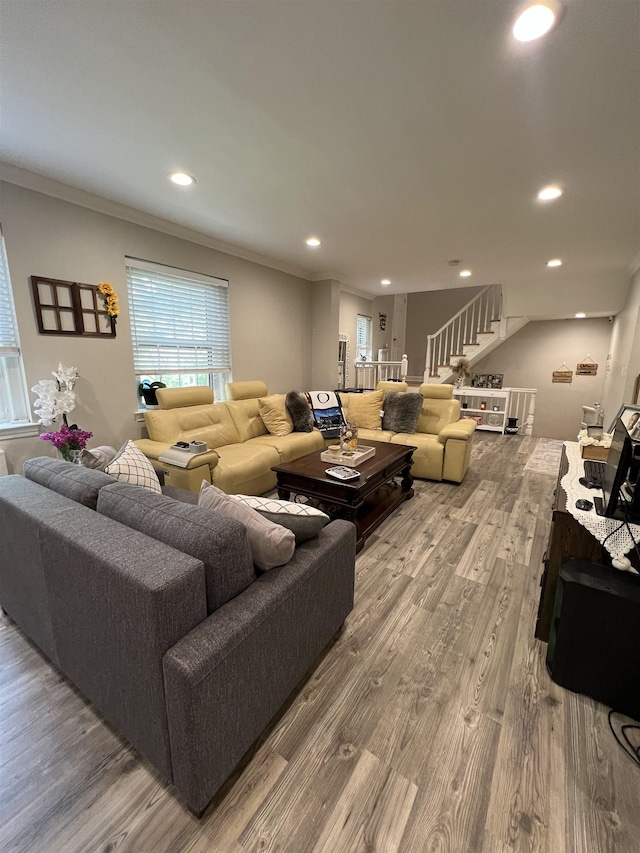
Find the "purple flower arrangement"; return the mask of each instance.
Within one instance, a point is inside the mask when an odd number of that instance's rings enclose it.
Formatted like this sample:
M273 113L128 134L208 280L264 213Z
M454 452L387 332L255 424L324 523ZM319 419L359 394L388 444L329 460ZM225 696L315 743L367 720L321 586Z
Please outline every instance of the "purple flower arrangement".
M72 460L71 451L78 451L84 449L88 440L93 434L90 432L79 429L76 425L68 426L64 423L57 432L42 433L39 439L51 441L54 447L58 449L63 459L70 461Z

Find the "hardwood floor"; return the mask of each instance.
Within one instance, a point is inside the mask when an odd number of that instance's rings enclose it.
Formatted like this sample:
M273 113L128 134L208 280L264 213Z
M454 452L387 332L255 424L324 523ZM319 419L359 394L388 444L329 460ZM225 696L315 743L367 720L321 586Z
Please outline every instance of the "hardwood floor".
M381 526L357 560L356 606L339 638L235 782L199 822L148 764L106 725L5 616L0 619L0 849L5 853L300 853L428 853L633 853L640 849L640 770L623 754L608 729L606 707L554 685L545 668L546 645L533 638L543 554L546 547L555 477L523 471L537 439L477 433L471 468L461 486L415 481L416 495Z

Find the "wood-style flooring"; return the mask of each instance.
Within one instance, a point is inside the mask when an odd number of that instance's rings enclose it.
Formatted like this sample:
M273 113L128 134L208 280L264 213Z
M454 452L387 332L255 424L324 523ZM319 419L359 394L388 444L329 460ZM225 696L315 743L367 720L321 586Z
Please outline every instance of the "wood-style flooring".
M548 538L554 477L523 470L537 439L477 433L470 470L461 486L416 481L416 495L381 526L357 560L356 606L339 638L233 784L200 821L191 815L172 789L96 713L5 616L0 621L0 850L4 853L334 853L433 853L636 853L640 848L640 770L624 755L608 729L606 707L554 685L545 668L546 645L533 639L542 561Z

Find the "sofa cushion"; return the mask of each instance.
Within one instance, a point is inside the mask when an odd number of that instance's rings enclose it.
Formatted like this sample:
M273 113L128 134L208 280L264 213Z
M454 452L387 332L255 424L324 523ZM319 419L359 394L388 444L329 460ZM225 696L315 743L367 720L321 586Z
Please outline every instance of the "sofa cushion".
M272 487L275 482L275 474L271 471L272 467L279 464L281 460L277 449L269 444L264 444L252 441L217 448L219 461L211 473L217 487L228 493L238 492L247 493L254 493L253 487L249 488L248 484L264 480L265 474L270 475L264 488L256 493L260 494ZM273 441L283 441L287 439L266 436Z
M255 510L271 522L282 525L294 533L296 546L318 535L319 531L330 521L330 517L320 510L308 504L274 499L257 496L233 495L231 499Z
M413 460L411 471L412 476L425 479L440 481L442 477L444 458L444 445L438 441L437 436L417 432L412 434L398 433L392 436L391 443L408 445L414 447Z
M285 404L293 421L293 430L297 432L312 432L314 427L313 415L306 395L294 390L287 393L285 400Z
M262 445L275 448L280 456L279 462L283 463L291 461L316 450L324 449L325 445L324 440L319 430L315 429L310 433L299 433L293 432L285 436L274 436L270 435L260 436L247 443L251 446L256 445Z
M116 448L109 446L100 446L90 449L82 449L80 457L81 463L84 467L101 471L104 471L106 467L113 459L117 453Z
M422 395L415 393L386 392L384 399L384 412L382 428L394 432L411 434L415 433L423 401Z
M285 564L292 558L295 550L295 537L292 531L270 521L251 508L234 500L219 489L203 481L199 498L199 506L207 508L226 517L234 519L244 524L254 564L263 571Z
M242 442L246 441L257 436L266 434L268 430L260 416L258 399L248 399L246 400L230 401L226 403L232 419Z
M63 460L46 457L38 457L26 461L23 468L25 477L92 509L96 509L99 492L103 487L114 483L114 478L103 472L86 468Z
M150 440L171 444L179 440L191 441L195 440L204 441L210 449L215 449L219 446L240 442L240 436L225 402L174 409L147 411L144 416Z
M139 486L159 494L161 493L161 486L152 464L142 452L130 439L123 446L106 468L105 473L109 474L120 481Z
M348 405L345 414L345 418L350 422L360 427L374 430L381 429L381 411L383 403L384 395L383 391L375 391L371 393L342 395L348 397Z
M285 404L285 395L281 394L275 394L258 399L258 407L259 413L269 433L275 436L285 436L289 434L293 431L293 422Z
M112 483L98 500L98 512L152 538L200 560L204 565L206 586L207 612L212 612L247 588L256 577L245 531L240 523L214 514L205 509L125 483Z

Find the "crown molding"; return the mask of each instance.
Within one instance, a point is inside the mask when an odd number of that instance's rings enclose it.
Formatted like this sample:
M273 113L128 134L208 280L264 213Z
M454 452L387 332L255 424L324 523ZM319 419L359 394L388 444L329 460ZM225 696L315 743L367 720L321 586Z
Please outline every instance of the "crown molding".
M364 291L344 282L340 282L340 288L342 292L346 292L359 297L367 299L372 301L378 296L388 294L376 294Z
M0 180L123 220L167 234L254 263L309 281L317 280L315 274L306 269L252 251L220 240L214 237L117 202L13 165L0 160Z

